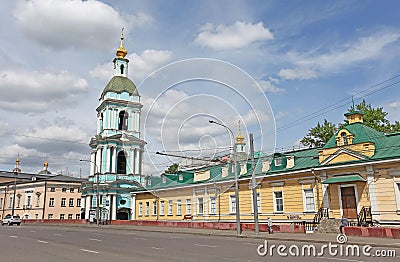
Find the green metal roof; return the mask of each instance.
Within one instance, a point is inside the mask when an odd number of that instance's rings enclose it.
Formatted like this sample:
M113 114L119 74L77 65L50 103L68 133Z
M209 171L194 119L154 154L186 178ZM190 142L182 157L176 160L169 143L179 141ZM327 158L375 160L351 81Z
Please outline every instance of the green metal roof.
M323 148L330 148L337 147L336 141L336 137L340 131L344 129L351 133L354 137L352 143L353 144L355 144L367 142L374 142L376 147L377 146L384 141L386 137L385 134L365 125L365 124L358 122L355 123L346 125L345 127L340 130L333 136L330 139L325 145Z
M114 76L109 82L102 92L102 97L108 92L112 92L119 93L126 92L130 94L131 95L138 95L138 93L137 89L135 85L129 78L121 76Z
M346 175L334 176L323 181L322 184L330 184L348 182L355 182L359 181L363 182L367 181L358 174L348 174L350 175Z

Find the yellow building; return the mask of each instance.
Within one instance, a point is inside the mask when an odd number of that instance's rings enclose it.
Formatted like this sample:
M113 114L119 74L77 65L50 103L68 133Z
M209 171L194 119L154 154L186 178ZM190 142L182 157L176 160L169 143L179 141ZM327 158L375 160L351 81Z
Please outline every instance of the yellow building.
M260 222L265 222L269 216L277 222L313 221L317 223L325 217L340 219L343 215L358 224L366 224L374 222L385 224L398 224L400 219L400 133L386 134L377 131L363 124L363 113L355 111L346 114L348 123L331 138L324 147L279 153L268 155L259 152L255 153L255 164L257 203ZM188 219L195 221L225 221L234 222L236 211L235 181L231 163L219 163L195 169L181 170L174 174L164 174L159 177L147 177L143 188L131 192L134 209L132 219L154 221L181 221ZM253 222L253 205L251 185L252 168L250 161L236 162L238 175L240 219L245 222ZM236 144L237 150L244 143L242 137L238 136Z

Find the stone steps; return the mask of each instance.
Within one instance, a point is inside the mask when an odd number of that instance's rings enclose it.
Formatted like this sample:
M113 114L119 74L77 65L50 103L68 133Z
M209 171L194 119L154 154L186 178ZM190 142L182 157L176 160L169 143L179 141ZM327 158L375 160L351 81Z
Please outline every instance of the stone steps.
M342 222L338 219L322 219L319 225L315 228L314 232L317 233L338 233L339 231L339 227L341 223Z

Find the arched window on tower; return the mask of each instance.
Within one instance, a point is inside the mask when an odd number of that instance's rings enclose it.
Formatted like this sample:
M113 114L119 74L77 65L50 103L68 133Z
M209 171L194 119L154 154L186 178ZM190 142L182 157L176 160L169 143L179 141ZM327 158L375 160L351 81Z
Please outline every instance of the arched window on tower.
M118 130L127 130L128 128L128 118L129 114L125 111L121 111L119 114L119 121Z
M124 151L120 151L118 154L117 163L117 173L120 174L126 174L126 159Z
M100 118L100 132L104 131L103 130L103 113L101 113Z
M348 140L346 132L342 132L341 135L342 141L342 145L348 145Z
M123 75L124 73L124 66L122 63L120 66L120 74Z

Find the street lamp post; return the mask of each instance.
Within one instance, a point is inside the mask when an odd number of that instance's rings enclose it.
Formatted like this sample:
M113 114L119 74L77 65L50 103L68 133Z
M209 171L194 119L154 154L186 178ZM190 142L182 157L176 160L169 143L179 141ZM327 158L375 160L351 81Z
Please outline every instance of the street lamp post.
M98 168L96 163L90 160L79 159L83 162L88 162L94 164L96 172L95 171L96 183L96 225L99 226L99 175Z
M13 168L14 178L14 190L13 195L12 212L12 216L14 216L15 208L16 189L17 176L19 172L21 172L20 168L19 167L19 161L20 163L19 157L19 153L18 156L16 160L16 165L14 169Z
M241 234L240 216L239 201L239 194L238 181L236 157L236 148L235 143L233 143L233 154L231 162L233 166L233 170L235 182L235 190L236 210L236 219L237 235L240 236ZM214 124L216 124L226 128L230 134L233 141L234 142L234 135L231 129L225 125L221 123L211 120L209 120L209 123Z

